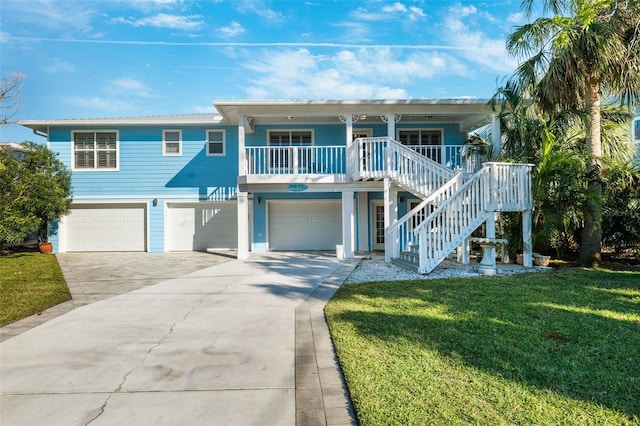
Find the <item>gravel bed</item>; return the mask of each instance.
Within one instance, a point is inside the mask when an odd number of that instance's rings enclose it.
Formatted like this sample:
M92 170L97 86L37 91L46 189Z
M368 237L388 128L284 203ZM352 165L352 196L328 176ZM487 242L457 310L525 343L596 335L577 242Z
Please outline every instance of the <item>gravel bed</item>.
M347 278L346 283L355 283L375 281L413 280L418 279L434 279L458 277L474 277L481 276L478 272L478 263L473 262L468 265L461 264L451 260L445 260L429 274L423 275L413 272L392 264L386 264L381 256L362 259L358 265ZM497 269L498 275L509 275L518 273L547 271L553 268L537 267L526 269L517 265L510 265L498 264Z

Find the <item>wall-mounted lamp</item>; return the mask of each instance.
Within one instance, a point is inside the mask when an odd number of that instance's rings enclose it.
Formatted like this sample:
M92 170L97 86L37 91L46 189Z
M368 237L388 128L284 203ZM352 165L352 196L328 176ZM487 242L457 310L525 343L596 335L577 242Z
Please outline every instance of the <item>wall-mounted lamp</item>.
M399 197L399 202L402 203L404 203L404 197L402 196Z
M258 197L257 202L259 204L263 203L262 202L262 197Z
M158 199L156 198L154 198L152 202L152 203L154 207L158 205Z

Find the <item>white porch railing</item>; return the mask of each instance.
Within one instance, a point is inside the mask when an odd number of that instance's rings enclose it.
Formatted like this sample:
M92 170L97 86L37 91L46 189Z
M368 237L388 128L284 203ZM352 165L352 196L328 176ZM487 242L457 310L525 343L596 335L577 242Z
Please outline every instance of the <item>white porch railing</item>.
M407 253L410 258L417 257L418 272L425 274L430 272L491 215L497 211L523 211L531 208L531 166L524 164L498 163L485 163L482 169L463 184L461 172L386 230L385 249L389 258L402 258L402 253Z
M298 146L276 147L271 146L267 147L246 147L247 173L257 175L279 175L302 174L347 174L345 151L347 147L341 146Z
M447 182L455 173L450 169L387 137L375 137L371 138L360 138L354 141L347 149L347 155L350 172L354 180L377 180L389 177L401 186L410 191L415 192L423 196L427 196Z
M390 167L398 167L414 176L419 175L421 170L428 171L430 175L421 175L426 180L436 177L447 176L447 180L452 174L448 171L462 168L464 147L439 145L421 146L404 146L386 137L356 139L350 146L280 146L246 147L247 174L260 175L319 174L350 174L356 179L381 179L388 176L387 172L389 165L385 162L390 158L395 164ZM386 152L388 146L391 152Z

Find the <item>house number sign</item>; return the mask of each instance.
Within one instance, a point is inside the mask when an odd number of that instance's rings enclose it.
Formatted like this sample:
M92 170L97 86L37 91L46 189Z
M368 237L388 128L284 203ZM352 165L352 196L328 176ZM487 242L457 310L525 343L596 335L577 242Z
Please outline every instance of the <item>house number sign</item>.
M297 183L295 184L289 184L288 187L287 187L290 192L302 192L308 189L308 186L304 184Z

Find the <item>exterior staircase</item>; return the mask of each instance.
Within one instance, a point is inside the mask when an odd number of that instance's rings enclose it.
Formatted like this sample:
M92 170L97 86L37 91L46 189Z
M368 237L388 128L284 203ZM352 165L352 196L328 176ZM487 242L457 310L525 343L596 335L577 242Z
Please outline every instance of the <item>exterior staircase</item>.
M472 234L484 222L493 217L495 212L520 211L531 209L531 166L526 164L486 162L478 172L471 175L457 171L453 171L388 138L359 138L348 148L347 155L354 171L353 180L377 180L387 178L399 187L414 194L424 200L420 204L385 229L385 251L387 259L403 267L425 274L430 272Z

